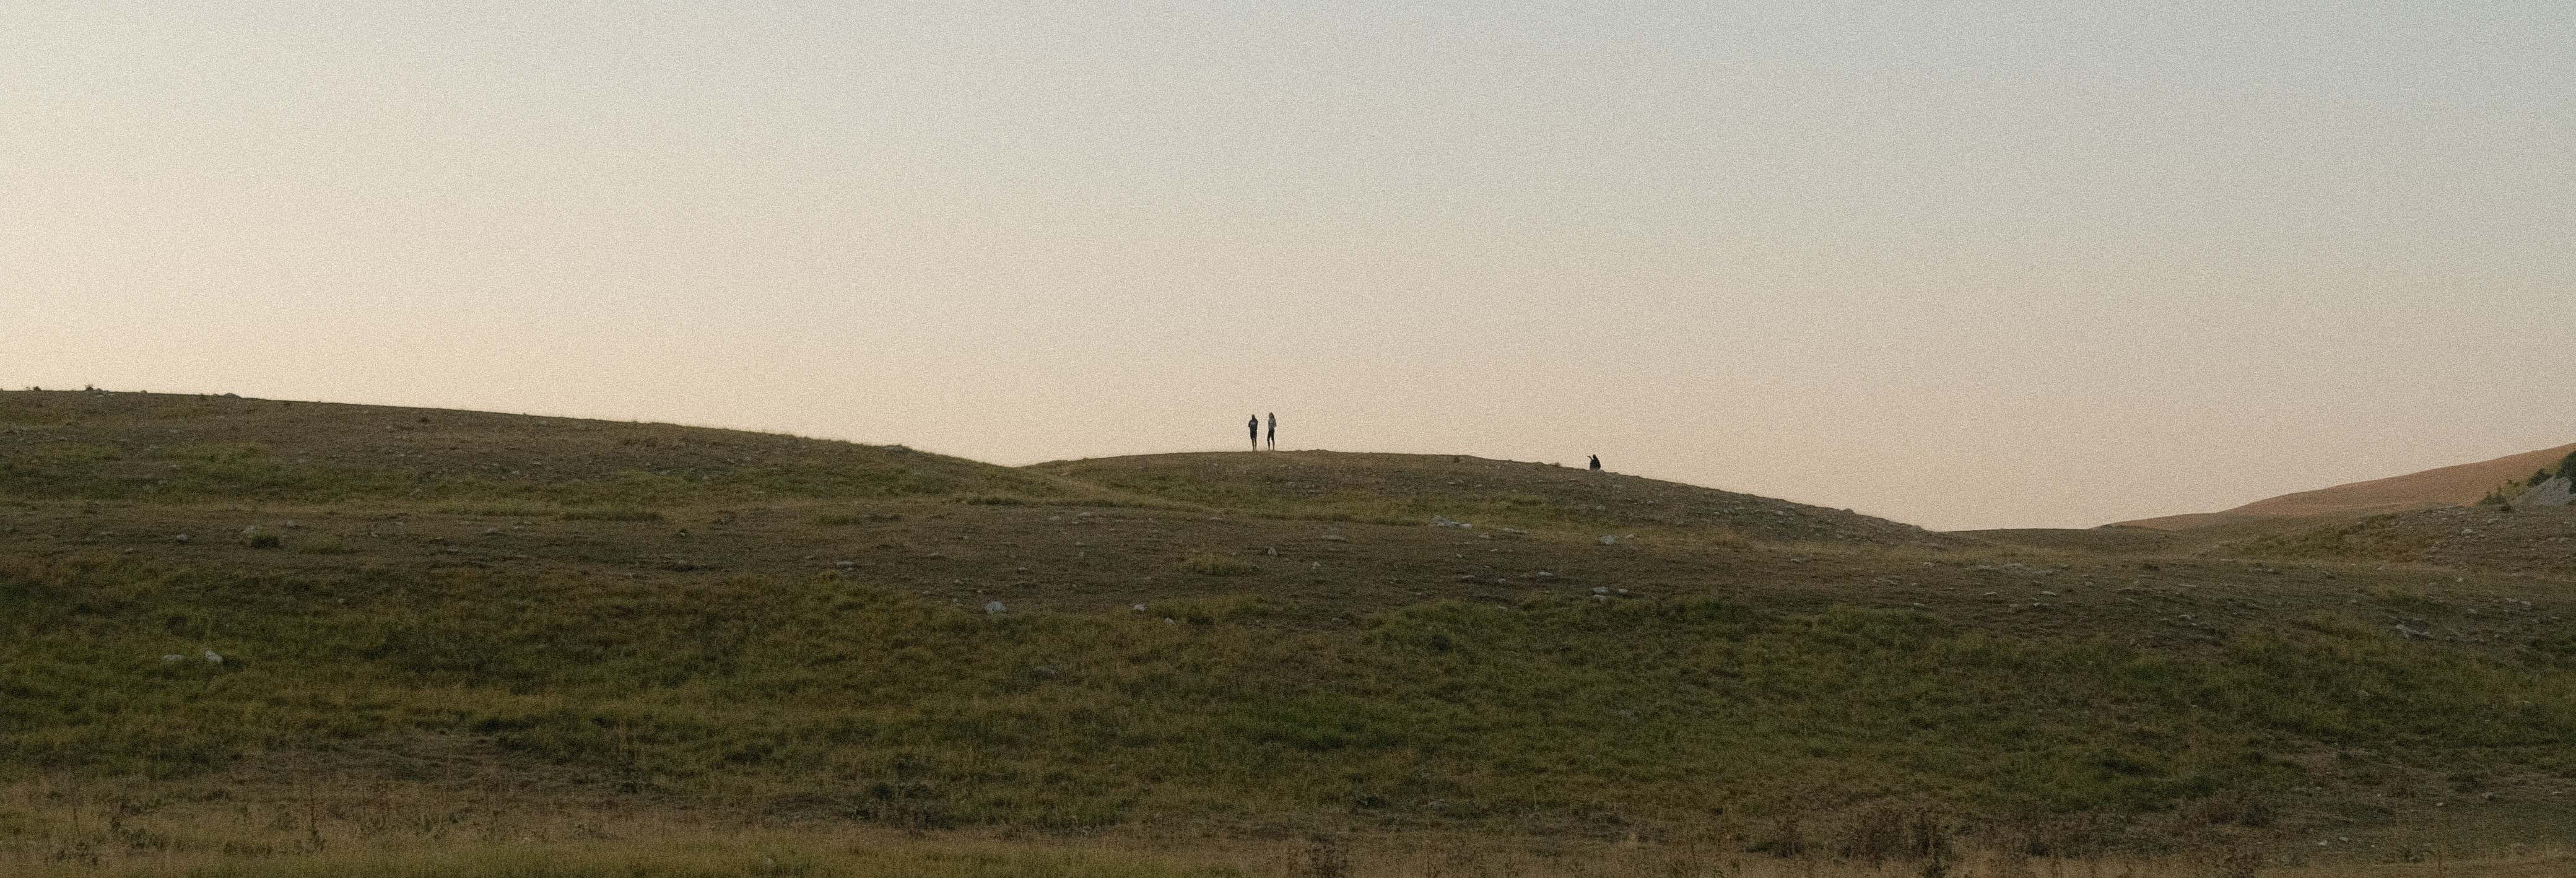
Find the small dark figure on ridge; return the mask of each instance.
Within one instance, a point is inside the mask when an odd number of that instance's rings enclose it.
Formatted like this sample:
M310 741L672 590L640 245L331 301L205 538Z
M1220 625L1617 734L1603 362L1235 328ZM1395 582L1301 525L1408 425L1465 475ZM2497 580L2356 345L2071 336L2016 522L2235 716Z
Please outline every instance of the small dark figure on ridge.
M1598 472L1602 471L1602 465L1597 455L1589 455L1589 470L1592 472Z
M1268 415L1267 441L1269 450L1276 450L1276 434L1278 423L1275 412Z
M1261 423L1259 416L1255 415L1250 418L1247 425L1253 450L1259 451L1261 447L1260 430Z

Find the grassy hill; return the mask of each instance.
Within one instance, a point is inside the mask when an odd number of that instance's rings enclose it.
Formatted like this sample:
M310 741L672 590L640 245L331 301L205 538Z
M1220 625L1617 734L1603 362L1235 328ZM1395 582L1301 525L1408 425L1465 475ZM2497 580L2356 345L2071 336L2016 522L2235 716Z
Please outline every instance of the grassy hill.
M2499 486L2523 480L2536 470L2557 467L2576 451L2576 443L2477 462L2272 497L2216 513L2196 513L2122 522L2115 526L2178 530L2216 525L2259 523L2269 520L2316 518L2345 518L2406 512L2444 506L2472 506Z
M0 752L0 864L39 874L205 869L407 872L387 852L486 874L1307 874L1481 873L1740 874L1947 861L2001 875L2034 856L2202 867L2347 864L2568 838L2576 808L2576 636L2563 517L2531 516L2508 552L2465 547L2386 557L2340 544L2210 553L1952 535L1775 500L1550 466L1463 458L1319 453L1176 455L1001 468L912 451L682 427L225 398L0 392Z
M182 395L0 391L0 441L11 446L0 480L14 497L187 503L223 500L306 503L369 500L492 502L593 505L958 495L984 492L1047 497L1065 494L1062 483L1023 471L909 450L725 430L484 413Z
M1272 515L1420 523L1437 516L1492 527L1567 527L1702 535L1726 534L1779 542L1822 542L1937 547L1958 545L1960 541L1897 522L1768 498L1552 464L1489 460L1467 456L1308 452L1170 454L1045 463L1031 469L1138 495Z

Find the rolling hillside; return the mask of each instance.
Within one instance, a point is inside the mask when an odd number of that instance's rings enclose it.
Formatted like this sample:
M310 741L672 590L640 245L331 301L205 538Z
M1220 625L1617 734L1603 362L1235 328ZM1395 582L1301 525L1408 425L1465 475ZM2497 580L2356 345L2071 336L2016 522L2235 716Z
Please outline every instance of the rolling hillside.
M2509 536L2386 558L2375 534L2223 557L2124 544L2022 546L1717 490L1480 458L1325 453L1166 455L1001 468L914 451L705 429L454 412L159 395L0 392L0 746L0 872L52 875L286 867L340 875L372 851L485 858L472 874L1318 875L1337 874L1764 874L1871 874L1957 856L1955 874L2016 874L2036 852L2076 863L2368 864L2401 850L2512 853L2517 840L2576 837L2576 579L2563 509L2516 519ZM965 846L855 867L889 842Z
M1154 455L1046 463L1032 469L1123 492L1203 505L1270 513L1344 517L1420 523L1437 516L1491 526L1581 526L1604 530L1704 531L1782 542L1814 541L1933 547L1960 545L1960 540L1887 520L1756 496L1554 464L1491 460L1466 456L1378 454L1307 451L1250 455L1226 453Z
M2122 522L2111 526L2175 530L2271 519L2360 516L2473 504L2498 485L2524 478L2537 469L2554 466L2576 450L2576 443L2478 462L2272 497L2220 512L2176 515Z
M0 477L10 496L189 502L234 498L284 502L330 502L378 498L425 499L514 498L580 504L739 499L941 496L990 491L1049 497L1066 492L1064 485L1026 472L905 449L714 429L484 413L186 395L0 391L0 443L11 450Z

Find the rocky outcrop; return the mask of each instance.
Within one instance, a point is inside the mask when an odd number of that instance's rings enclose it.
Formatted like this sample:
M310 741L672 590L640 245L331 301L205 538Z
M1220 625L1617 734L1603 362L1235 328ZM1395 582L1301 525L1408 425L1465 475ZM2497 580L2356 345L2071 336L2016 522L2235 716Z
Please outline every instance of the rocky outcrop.
M2511 499L2510 503L2516 507L2567 506L2571 504L2571 478L2563 475L2548 480L2525 490Z

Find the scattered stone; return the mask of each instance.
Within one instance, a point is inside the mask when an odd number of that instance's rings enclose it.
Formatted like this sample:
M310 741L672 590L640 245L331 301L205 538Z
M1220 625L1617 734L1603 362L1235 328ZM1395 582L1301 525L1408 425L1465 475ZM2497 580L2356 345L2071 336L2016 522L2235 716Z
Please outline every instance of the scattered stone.
M1609 593L1609 589L1606 587L1597 586L1591 589L1592 593L1596 595L1605 595Z
M1435 515L1432 521L1433 526L1464 529L1472 529L1474 524L1450 519L1444 516Z
M996 601L991 601L984 605L984 610L989 614L1001 614L1006 612L1006 607L1002 602Z
M173 541L179 543L184 544L190 542L191 538L189 534L184 533L180 533L173 536Z
M1266 548L1265 555L1275 557L1279 554L1275 546Z
M165 654L160 657L160 661L165 665L175 665L183 662L188 658L183 654Z
M203 651L202 656L207 663L211 665L222 665L225 661L225 657L210 649Z
M1618 544L1619 538L1614 535L1605 535L1600 537L1598 541L1600 545L1608 546Z
M1131 606L1131 612L1138 613L1142 613L1147 612L1147 604L1138 603Z
M1339 534L1328 534L1321 535L1320 539L1333 542L1348 542L1347 538Z

